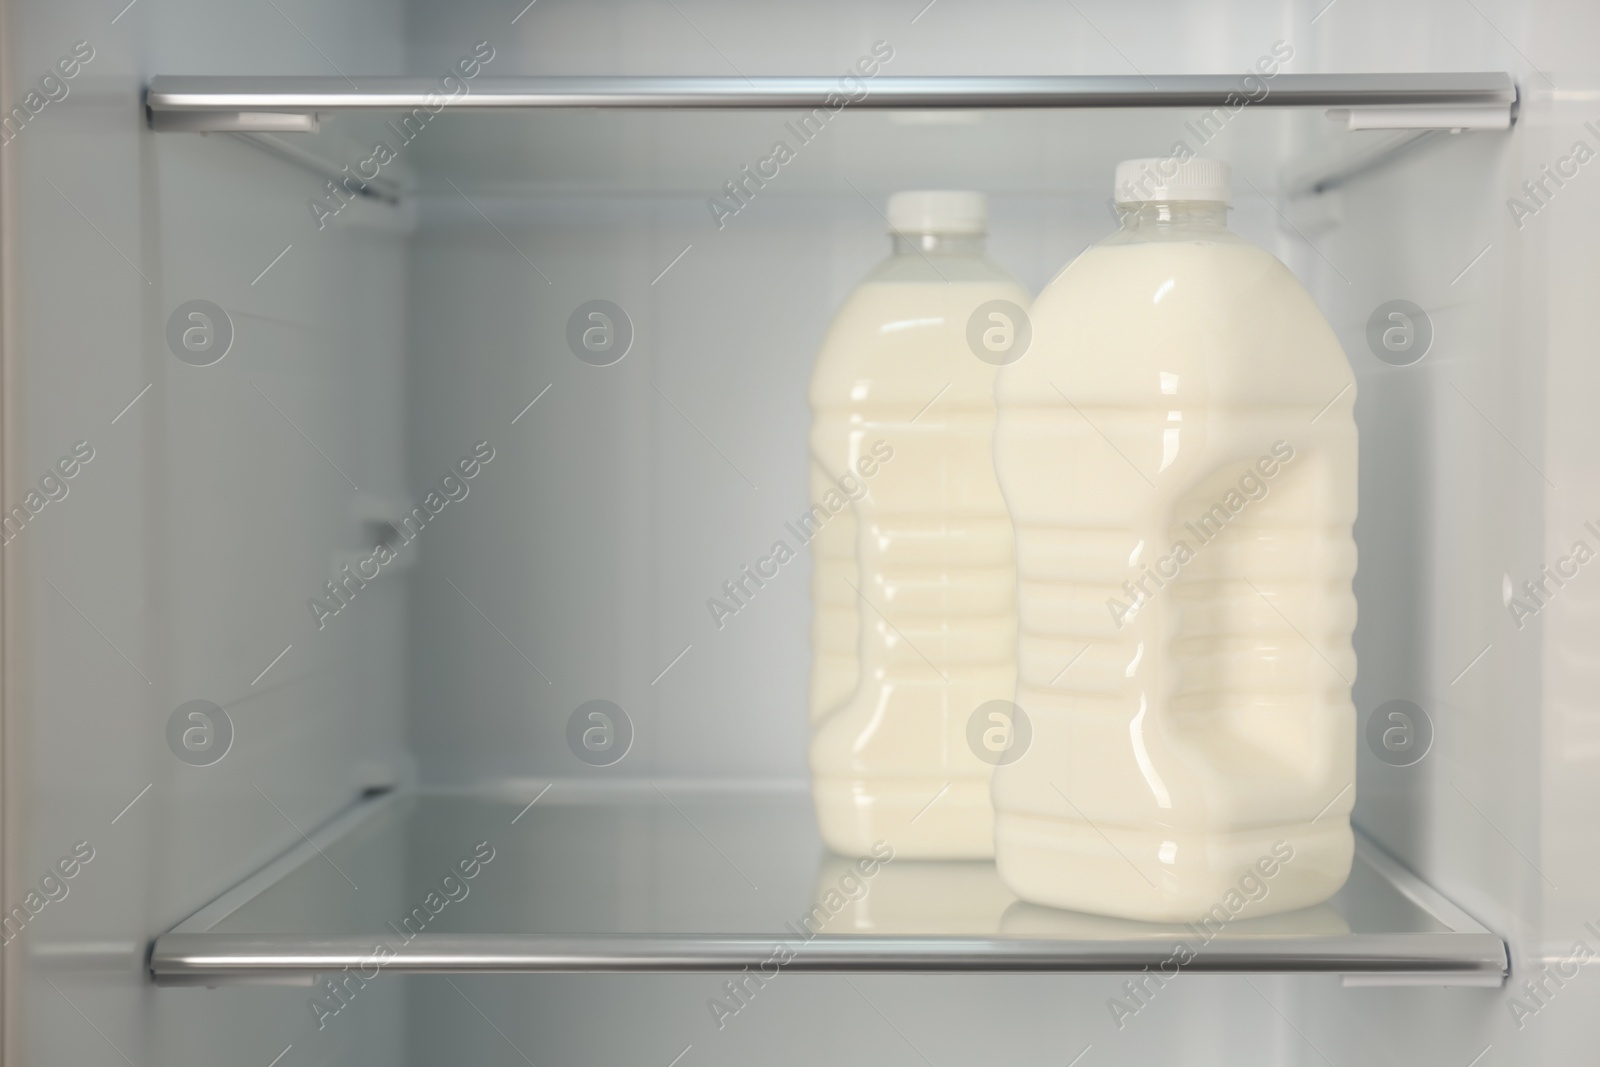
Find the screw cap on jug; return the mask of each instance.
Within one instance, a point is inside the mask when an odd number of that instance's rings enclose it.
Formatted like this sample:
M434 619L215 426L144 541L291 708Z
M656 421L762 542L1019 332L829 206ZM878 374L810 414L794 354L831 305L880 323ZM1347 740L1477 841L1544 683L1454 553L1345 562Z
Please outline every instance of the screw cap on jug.
M1117 203L1135 203L1157 201L1211 201L1229 203L1231 199L1231 165L1221 160L1195 158L1183 160L1172 157L1129 159L1117 164L1114 181L1114 197Z
M987 198L983 193L968 191L938 190L896 192L888 198L887 217L891 233L984 234L987 227Z

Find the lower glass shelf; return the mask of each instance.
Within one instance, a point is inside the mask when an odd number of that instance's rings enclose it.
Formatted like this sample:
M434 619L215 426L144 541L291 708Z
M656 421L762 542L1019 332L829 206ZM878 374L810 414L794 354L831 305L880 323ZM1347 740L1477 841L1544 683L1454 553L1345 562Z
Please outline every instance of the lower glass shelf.
M713 972L1086 973L1332 973L1361 984L1500 985L1508 969L1505 944L1358 833L1352 877L1331 901L1312 908L1263 918L1231 918L1225 905L1208 922L1162 926L1026 905L1007 891L989 862L935 862L832 855L821 845L805 792L556 782L514 798L506 794L410 793L366 799L154 943L150 968L158 984L296 980L349 969L358 973Z

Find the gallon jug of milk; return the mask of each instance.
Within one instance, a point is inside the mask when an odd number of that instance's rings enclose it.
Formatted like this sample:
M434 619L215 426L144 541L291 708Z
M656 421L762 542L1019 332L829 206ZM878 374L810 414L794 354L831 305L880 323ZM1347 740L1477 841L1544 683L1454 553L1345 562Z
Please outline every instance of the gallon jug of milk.
M814 614L810 760L815 805L823 839L838 854L860 855L882 840L903 858L979 858L992 856L993 811L989 797L992 766L968 741L968 720L987 702L1010 699L1015 685L1015 589L1013 537L993 467L994 380L997 367L1011 356L1029 294L983 254L988 205L980 193L927 191L895 194L888 204L894 252L848 297L827 334L812 379L811 483Z
M1121 163L1114 182L1121 229L1071 262L1033 303L1031 351L1000 374L995 455L999 479L1016 532L1020 624L1017 701L1032 728L1029 750L994 773L997 867L1005 883L1025 901L1154 922L1264 915L1321 902L1342 886L1351 865L1355 722L1352 702L1357 444L1354 379L1336 337L1306 291L1280 261L1226 229L1230 167L1216 160L1147 159Z

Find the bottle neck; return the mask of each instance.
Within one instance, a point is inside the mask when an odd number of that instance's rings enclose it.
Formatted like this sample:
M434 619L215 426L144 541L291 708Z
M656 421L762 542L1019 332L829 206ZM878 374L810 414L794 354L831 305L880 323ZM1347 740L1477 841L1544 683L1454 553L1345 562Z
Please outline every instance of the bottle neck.
M894 233L893 238L893 250L896 255L916 254L921 255L982 255L985 248L985 236L980 234L922 233Z
M1226 230L1228 205L1219 201L1148 201L1136 203L1121 203L1117 205L1123 229L1153 229L1157 231L1172 228Z

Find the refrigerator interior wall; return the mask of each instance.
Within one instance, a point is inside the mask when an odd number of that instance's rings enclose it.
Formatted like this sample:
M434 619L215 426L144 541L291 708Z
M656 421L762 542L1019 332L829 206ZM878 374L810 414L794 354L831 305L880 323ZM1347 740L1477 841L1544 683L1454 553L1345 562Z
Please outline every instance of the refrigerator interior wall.
M145 128L142 83L152 69L317 71L324 61L270 4L141 2L112 21L121 5L10 3L4 71L15 103L82 41L94 55L3 148L10 188L12 338L7 377L5 506L21 505L57 463L83 441L94 455L3 548L8 605L6 799L9 832L4 899L9 912L81 841L94 856L5 947L7 1063L201 1063L241 1056L267 1063L283 1049L277 1018L305 1010L303 990L150 992L144 962L150 939L292 844L366 785L405 775L402 582L370 590L362 609L319 634L305 625L305 601L365 535L354 500L403 494L404 222L388 212L327 233L286 225L304 209L306 177L232 137L155 137ZM339 41L339 63L361 71L404 63L399 4L363 2L293 8L294 23L314 40ZM178 360L166 339L169 314L191 299L228 307L234 334L225 358L203 369ZM327 1035L330 1061L398 1061L403 1046L398 997L378 989L362 1021ZM234 730L226 761L204 768L183 763L168 746L168 718L193 699L223 706Z
M1435 751L1410 769L1363 757L1356 821L1515 944L1520 972L1571 951L1592 900L1593 727L1583 712L1591 596L1578 578L1519 632L1501 595L1565 552L1595 514L1584 349L1596 203L1584 173L1518 230L1503 200L1580 136L1588 88L1578 5L1393 5L1347 0L1326 11L1276 3L934 5L560 4L242 4L142 2L119 15L87 4L11 3L7 78L20 93L80 39L97 51L80 76L6 147L17 227L10 283L19 325L7 400L6 507L81 439L96 456L3 552L10 605L7 907L80 839L96 856L5 951L8 1053L27 1063L272 1061L291 1063L625 1062L810 1062L830 1055L909 1062L1003 1059L1098 1062L1427 1062L1541 1063L1572 1055L1595 996L1580 977L1517 1028L1509 989L1345 989L1329 978L1183 978L1118 1028L1108 1008L1123 978L787 976L719 1031L706 1008L723 976L384 978L320 1031L303 988L146 989L142 952L160 934L377 783L453 787L583 777L802 780L809 574L798 561L718 630L704 604L807 506L803 449L809 364L833 308L888 247L877 211L891 188L972 184L994 194L993 254L1033 289L1109 227L1109 162L1168 150L1188 115L846 115L720 230L704 201L781 136L786 114L451 116L409 144L395 169L413 188L398 207L359 200L319 229L307 205L321 181L230 136L150 135L137 103L152 73L440 73L487 40L490 74L841 72L881 38L896 47L886 74L1244 72L1281 39L1296 49L1287 70L1515 70L1523 116L1512 134L1437 137L1396 164L1318 198L1291 197L1303 127L1327 119L1246 113L1213 144L1260 187L1237 190L1234 227L1289 262L1327 310L1360 378L1363 445L1358 710L1410 698L1433 717ZM496 456L386 573L319 626L306 603L382 531L375 518L415 504L482 440ZM615 700L635 719L635 748L619 766L591 772L567 751L566 717L591 698ZM1410 368L1381 365L1364 341L1368 315L1393 297L1422 304L1438 330L1431 354ZM566 350L566 317L590 298L620 303L637 331L622 363L590 368ZM167 720L195 698L225 706L236 734L225 762L189 767L168 750ZM197 298L229 309L234 347L209 368L182 363L166 340L172 310ZM337 119L317 144L358 147L373 123Z
M1321 20L1315 62L1330 67L1416 63L1421 40L1435 65L1499 60L1517 71L1522 102L1511 137L1437 141L1331 195L1325 235L1310 231L1327 260L1299 260L1317 275L1316 295L1337 326L1358 375L1362 439L1357 708L1365 718L1390 700L1412 700L1431 718L1434 750L1415 767L1391 768L1361 745L1356 821L1447 895L1509 939L1512 975L1500 992L1343 990L1330 997L1307 989L1298 1002L1310 1034L1334 1060L1357 1054L1360 1037L1340 1021L1358 1017L1414 1055L1437 1055L1441 1033L1488 1062L1553 1063L1578 1055L1596 1002L1589 957L1600 944L1592 925L1600 879L1595 846L1596 717L1592 709L1596 612L1600 592L1585 581L1576 559L1600 545L1590 528L1598 498L1591 393L1597 379L1581 316L1600 270L1592 240L1600 195L1576 161L1596 149L1596 66L1569 35L1596 25L1596 12L1582 4L1486 5L1442 32L1444 4L1397 11L1381 33L1362 25L1360 8L1337 9ZM1392 367L1370 357L1363 327L1372 310L1398 297L1427 308L1435 331L1431 353L1413 366ZM1474 45L1438 38L1465 26L1482 35ZM1326 262L1363 264L1347 285Z

